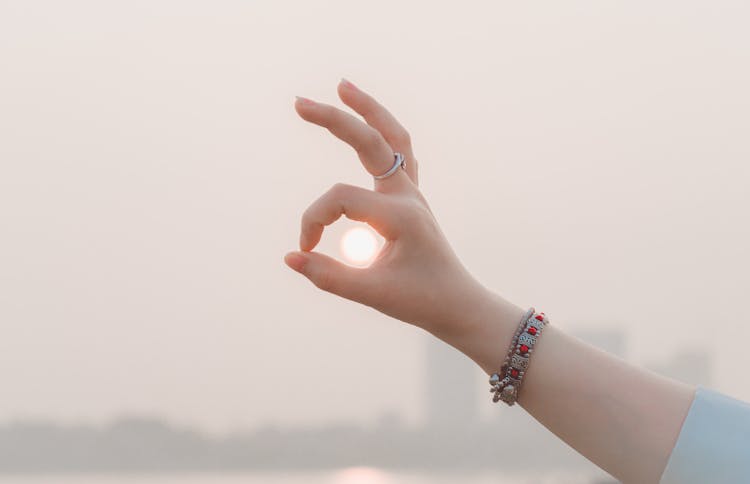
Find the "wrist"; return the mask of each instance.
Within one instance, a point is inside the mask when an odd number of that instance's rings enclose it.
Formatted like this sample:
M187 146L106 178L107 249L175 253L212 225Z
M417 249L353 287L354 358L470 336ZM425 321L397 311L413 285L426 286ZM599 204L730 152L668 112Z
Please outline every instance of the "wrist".
M459 333L444 337L436 335L462 352L474 361L489 375L499 370L504 360L514 334L524 314L524 309L510 302L499 295L480 285L475 297L466 308Z

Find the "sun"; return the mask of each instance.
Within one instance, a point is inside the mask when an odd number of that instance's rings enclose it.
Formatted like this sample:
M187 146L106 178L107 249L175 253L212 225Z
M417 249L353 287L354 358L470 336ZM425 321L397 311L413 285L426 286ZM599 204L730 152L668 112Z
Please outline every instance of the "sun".
M378 243L373 231L365 227L355 227L346 231L341 240L341 251L345 259L352 263L359 265L364 265L370 262L374 257L378 249Z
M374 468L364 467L353 467L338 471L334 477L334 484L392 484L392 479L385 473Z

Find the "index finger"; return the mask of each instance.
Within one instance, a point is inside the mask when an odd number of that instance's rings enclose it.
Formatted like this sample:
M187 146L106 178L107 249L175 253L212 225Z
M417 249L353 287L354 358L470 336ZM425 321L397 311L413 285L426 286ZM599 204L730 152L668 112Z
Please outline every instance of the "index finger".
M392 199L387 195L355 186L338 183L310 205L303 215L301 220L300 249L304 251L311 251L320 241L325 226L332 224L343 215L352 220L366 222L387 240L392 240L396 238L398 230L396 220L397 212L394 208Z

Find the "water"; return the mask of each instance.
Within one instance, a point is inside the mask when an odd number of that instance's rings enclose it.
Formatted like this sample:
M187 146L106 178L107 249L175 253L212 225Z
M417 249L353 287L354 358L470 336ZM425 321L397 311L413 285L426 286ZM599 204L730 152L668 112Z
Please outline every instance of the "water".
M0 475L0 484L167 484L196 484L200 483L223 484L390 484L446 484L450 483L473 484L612 484L617 482L603 474L589 475L573 474L545 474L521 476L511 476L501 473L494 472L470 474L457 473L394 472L364 467L355 467L333 471L295 472L177 473L89 474L52 474Z

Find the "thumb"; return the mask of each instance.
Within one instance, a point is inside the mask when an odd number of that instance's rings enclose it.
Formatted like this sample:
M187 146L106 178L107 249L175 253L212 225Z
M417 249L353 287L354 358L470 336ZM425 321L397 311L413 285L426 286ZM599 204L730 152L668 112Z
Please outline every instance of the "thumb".
M293 251L286 254L284 260L287 265L294 270L304 275L314 284L321 289L351 300L360 301L366 296L368 281L365 270L346 265L327 255L316 252Z

